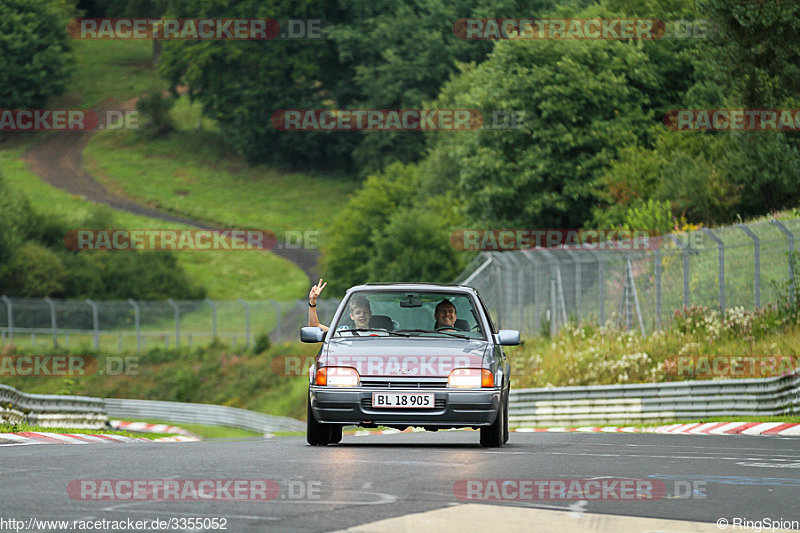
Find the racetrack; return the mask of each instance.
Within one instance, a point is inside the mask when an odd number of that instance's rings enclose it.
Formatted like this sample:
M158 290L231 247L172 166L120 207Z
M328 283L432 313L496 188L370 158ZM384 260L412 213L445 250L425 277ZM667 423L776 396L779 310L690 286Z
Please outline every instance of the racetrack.
M431 515L417 515L362 530L415 529L447 516L445 524L464 529L452 520L468 521L467 529L481 530L481 519L495 524L498 531L506 524L525 524L529 530L633 530L712 531L718 518L800 520L800 438L691 435L573 433L513 433L506 447L492 450L479 447L477 431L449 431L434 433L403 433L390 435L346 436L339 446L309 447L301 437L254 440L159 444L9 446L0 450L0 503L3 518L142 520L196 517L225 517L230 531L332 531L441 508ZM66 487L75 479L265 479L278 481L280 495L268 501L90 501L71 498ZM666 486L666 496L652 500L626 501L534 500L501 502L459 499L453 489L469 480L510 479L562 480L632 478ZM621 515L701 522L641 522L601 515ZM675 493L677 487L694 486L694 491Z

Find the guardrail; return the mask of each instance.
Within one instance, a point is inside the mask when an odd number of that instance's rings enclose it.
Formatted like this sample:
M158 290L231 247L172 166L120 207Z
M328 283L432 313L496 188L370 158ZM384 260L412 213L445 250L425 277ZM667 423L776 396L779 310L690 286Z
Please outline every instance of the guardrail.
M105 428L108 419L103 399L79 396L27 394L5 385L0 384L0 423L25 423L48 427L63 427L93 429Z
M80 396L27 394L0 383L0 423L25 423L48 427L61 427L95 429L105 428L109 418L135 418L239 428L264 433L279 431L305 431L305 423L291 418L275 416L237 408L215 405L175 402L128 399L106 399Z
M305 431L305 423L286 417L273 416L248 410L224 406L204 404L130 399L118 399L110 398L105 400L106 412L110 418L131 418L160 420L177 423L188 423L239 428L266 434L278 431Z
M598 386L580 386L511 390L508 419L515 425L534 425L539 426L621 424L644 423L711 417L740 416L770 416L800 413L800 375L797 371L790 375L767 378L737 379Z

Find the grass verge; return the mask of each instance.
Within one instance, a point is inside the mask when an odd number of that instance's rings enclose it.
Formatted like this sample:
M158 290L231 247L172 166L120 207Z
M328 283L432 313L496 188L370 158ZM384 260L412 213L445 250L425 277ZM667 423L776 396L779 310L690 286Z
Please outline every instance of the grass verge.
M186 430L200 437L204 440L225 439L250 438L262 437L262 433L236 428L196 424L180 422L175 422L160 420L138 419L125 419L125 421L138 422L145 422L153 424L162 424L176 426ZM156 437L164 436L162 433ZM152 434L143 434L144 435L154 435Z

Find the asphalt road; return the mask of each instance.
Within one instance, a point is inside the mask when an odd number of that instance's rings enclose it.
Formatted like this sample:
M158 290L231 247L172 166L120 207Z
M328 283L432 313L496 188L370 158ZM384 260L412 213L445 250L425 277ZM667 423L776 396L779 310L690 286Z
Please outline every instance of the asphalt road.
M480 448L476 431L451 431L435 433L405 433L392 435L346 436L340 445L321 448L307 446L302 438L184 443L143 443L104 445L52 445L0 447L0 519L109 520L151 520L155 518L225 517L228 531L333 531L394 517L460 505L480 503L505 506L499 516L521 507L563 511L573 517L593 513L674 519L712 523L721 518L800 520L800 438L637 434L512 433L509 443L498 451ZM281 493L268 501L97 501L80 499L80 492L69 494L68 487L87 479L206 480L276 480ZM460 499L455 492L469 480L506 479L565 480L590 478L596 481L617 478L644 480L665 488L664 497L636 501L602 500L546 500L480 501Z

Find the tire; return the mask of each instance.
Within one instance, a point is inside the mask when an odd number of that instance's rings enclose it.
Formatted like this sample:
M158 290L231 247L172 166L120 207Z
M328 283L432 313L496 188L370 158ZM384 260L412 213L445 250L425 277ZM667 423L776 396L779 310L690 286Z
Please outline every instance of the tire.
M506 417L505 406L501 405L498 409L498 413L494 422L491 426L480 428L480 444L485 447L500 447L503 445L508 426Z
M310 397L309 395L307 405L307 444L314 446L325 446L331 442L331 428L324 424L319 423L315 418L312 411Z
M504 435L503 444L507 443L510 437L509 423L508 412L508 398L504 405L504 414L505 422Z
M334 444L341 442L342 438L342 433L343 425L333 424L330 428L330 442Z

